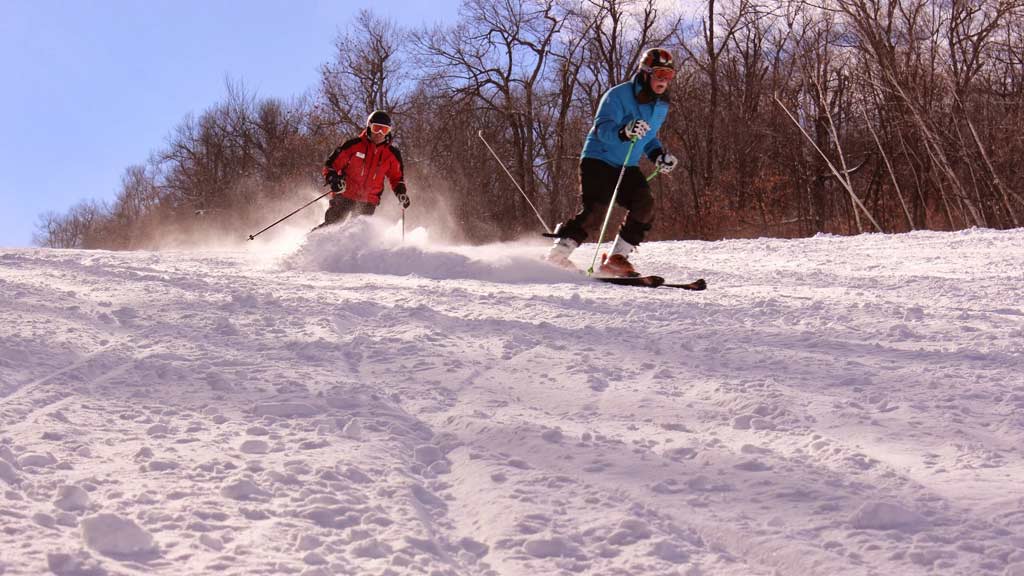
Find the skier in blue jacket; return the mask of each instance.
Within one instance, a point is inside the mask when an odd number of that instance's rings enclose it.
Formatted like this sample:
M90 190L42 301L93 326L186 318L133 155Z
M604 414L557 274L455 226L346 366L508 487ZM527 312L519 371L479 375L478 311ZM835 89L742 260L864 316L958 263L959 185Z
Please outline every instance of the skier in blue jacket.
M603 95L595 119L586 139L580 164L580 190L582 209L571 219L557 226L553 235L558 238L546 257L553 264L574 268L568 257L604 219L623 165L625 170L615 202L629 211L618 232L610 256L604 259L599 269L600 275L622 277L639 275L628 260L630 253L642 242L654 219L654 198L639 165L640 156L647 156L661 173L669 173L677 164L677 159L665 151L656 134L667 116L669 105L669 85L675 73L672 55L663 48L651 48L644 53L637 70L630 81L614 86ZM634 140L632 152L626 157Z

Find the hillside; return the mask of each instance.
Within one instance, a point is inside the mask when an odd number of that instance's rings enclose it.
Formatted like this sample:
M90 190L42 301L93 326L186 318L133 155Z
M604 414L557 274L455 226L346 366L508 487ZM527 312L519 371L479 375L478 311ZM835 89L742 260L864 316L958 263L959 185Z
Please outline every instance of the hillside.
M634 259L639 268L683 281L708 278L707 292L619 287L593 283L537 262L540 244L463 247L431 243L425 230L412 231L404 243L380 222L360 221L343 230L318 231L303 244L283 238L215 251L123 252L1 249L0 267L0 575L192 574L683 575L939 574L1024 575L1024 230L693 242L647 243ZM585 268L593 245L575 254Z

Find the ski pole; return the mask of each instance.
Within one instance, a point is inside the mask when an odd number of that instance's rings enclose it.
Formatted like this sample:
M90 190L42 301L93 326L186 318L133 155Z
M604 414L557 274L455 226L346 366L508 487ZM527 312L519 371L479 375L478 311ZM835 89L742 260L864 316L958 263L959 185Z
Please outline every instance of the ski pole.
M535 206L523 190L498 156L483 136L482 130L478 130L478 137L483 141L485 145L511 180L518 190L526 200L547 232L551 234L552 230L546 223Z
M404 244L405 236L405 208L403 207L401 211L401 225L402 241Z
M248 240L254 240L255 237L283 221L289 218L298 212L307 207L331 193L330 189L328 192L326 192L285 216L259 231L248 236Z
M626 170L630 156L637 140L636 138L632 138L627 154L619 174L618 179L614 188L612 197L598 237L597 247L590 267L587 271L587 275L593 275L594 269L609 219L614 208L618 192Z
M658 167L650 175L646 177L646 181L649 182L657 176L660 172L661 169L662 168Z

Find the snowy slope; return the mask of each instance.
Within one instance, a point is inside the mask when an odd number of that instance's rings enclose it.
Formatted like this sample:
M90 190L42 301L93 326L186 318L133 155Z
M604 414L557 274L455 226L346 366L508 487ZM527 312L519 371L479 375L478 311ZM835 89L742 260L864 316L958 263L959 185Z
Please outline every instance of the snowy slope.
M394 230L363 220L344 230L318 231L301 246L282 237L233 250L129 253L0 249L0 575L168 574L705 575L923 574L1024 575L1024 230L739 241L651 243L634 259L640 268L683 281L705 276L711 288L703 293L596 285L536 262L540 245L454 247L432 244L419 229L402 243ZM594 247L585 245L575 256L585 268Z

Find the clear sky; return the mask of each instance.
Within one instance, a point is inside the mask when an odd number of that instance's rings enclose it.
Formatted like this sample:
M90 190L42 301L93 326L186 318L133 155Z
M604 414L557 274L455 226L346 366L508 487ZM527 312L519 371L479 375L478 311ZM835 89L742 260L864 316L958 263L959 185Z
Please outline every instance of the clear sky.
M225 97L225 78L241 81L260 97L292 97L316 86L319 65L332 60L335 39L364 7L407 26L455 20L460 0L67 0L0 0L0 247L29 246L38 215L48 210L62 213L82 199L113 199L126 166L143 163L163 145L168 134L189 113L199 113Z

